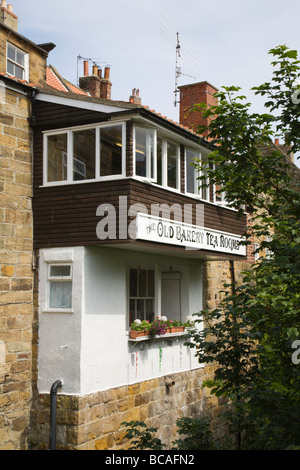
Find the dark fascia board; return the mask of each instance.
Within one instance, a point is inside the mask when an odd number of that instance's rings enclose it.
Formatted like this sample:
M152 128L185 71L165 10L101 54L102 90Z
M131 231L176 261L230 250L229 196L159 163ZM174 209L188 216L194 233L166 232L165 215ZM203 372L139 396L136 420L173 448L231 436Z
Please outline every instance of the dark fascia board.
M78 102L78 108L81 108L80 103L85 102L95 103L100 105L102 104L107 106L123 108L125 110L119 111L113 111L102 116L99 121L111 120L109 119L120 117L120 118L134 116L138 117L139 116L159 125L172 132L192 141L192 142L203 146L212 151L216 148L204 138L195 134L194 132L188 130L188 128L180 126L180 125L158 114L146 107L123 101L108 100L91 97L84 95L80 95L73 93L69 93L53 90L39 88L40 93L42 93L67 99L71 99Z

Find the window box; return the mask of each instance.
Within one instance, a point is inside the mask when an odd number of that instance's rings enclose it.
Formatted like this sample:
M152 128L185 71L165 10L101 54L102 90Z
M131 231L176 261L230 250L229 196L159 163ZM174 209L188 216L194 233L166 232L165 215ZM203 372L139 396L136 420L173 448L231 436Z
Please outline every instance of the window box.
M137 339L135 338L140 337L149 336L149 332L144 330L140 331L130 330L130 338L133 339Z
M170 329L170 333L182 332L186 329L185 328L184 326L180 326L176 327L171 327Z
M171 325L172 321L158 319L151 323L144 321L136 320L131 326L129 334L131 340L140 340L156 338L173 336L174 335L180 335L184 333L186 328L192 326L192 322L187 322L183 324L181 322L175 321L176 325Z

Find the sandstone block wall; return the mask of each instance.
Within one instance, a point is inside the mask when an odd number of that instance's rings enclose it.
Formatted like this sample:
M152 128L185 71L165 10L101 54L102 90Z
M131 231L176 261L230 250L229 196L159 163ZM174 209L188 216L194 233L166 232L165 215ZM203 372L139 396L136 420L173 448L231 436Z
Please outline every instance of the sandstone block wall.
M159 428L157 435L171 449L173 440L178 439L176 420L183 417L192 417L209 416L216 431L221 434L223 430L218 418L220 408L217 398L209 395L208 390L201 387L203 381L209 378L213 372L211 366L191 371L170 375L171 386L166 386L166 377L157 378L147 381L104 391L82 397L57 395L57 449L80 450L120 450L129 448L129 442L124 438L126 429L122 423L137 420L143 421L149 426ZM41 395L33 414L32 430L29 441L32 449L49 449L49 443L50 413L49 408L50 400L49 395Z
M26 448L29 422L31 394L32 334L33 303L32 236L32 211L31 207L32 189L32 166L31 131L28 124L28 118L30 114L30 102L26 95L10 90L2 85L0 91L0 450Z

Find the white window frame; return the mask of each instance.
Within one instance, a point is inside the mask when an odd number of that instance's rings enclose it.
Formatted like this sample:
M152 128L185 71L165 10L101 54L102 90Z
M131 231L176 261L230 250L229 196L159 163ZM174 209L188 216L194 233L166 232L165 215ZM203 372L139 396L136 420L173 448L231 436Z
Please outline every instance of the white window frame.
M195 158L197 158L201 160L203 156L202 156L201 152L191 148L185 147L185 192L187 195L198 196L201 200L208 201L210 200L209 184L207 187L208 182L208 178L205 178L205 180L206 197L203 197L202 192L204 188L203 187L202 182L203 180L198 179L203 175L203 171L198 168L196 169L194 166L194 191L193 193L189 192L187 186L188 182L187 175L187 168L188 164L187 159L187 152L189 151L194 153L195 154Z
M158 299L160 299L158 279L159 279L157 267L153 265L149 265L145 264L141 265L131 264L127 268L127 309L126 322L128 330L130 326L130 319L130 300L134 298L134 299L138 299L139 297L133 297L135 296L130 297L130 270L134 269L137 270L145 270L149 271L150 270L154 272L154 297L141 297L139 298L147 299L145 298L153 299L154 309L154 320L160 313L160 309L158 310ZM144 320L143 318L139 318L140 320Z
M8 71L8 62L9 62L15 66L16 66L23 70L22 75L22 80L30 81L29 80L29 54L23 50L13 44L9 42L7 42L6 51L6 69L8 74L12 76L16 76L15 75L11 75ZM9 46L13 48L17 51L20 51L23 55L24 53L24 65L23 65L12 59L8 57L8 48Z
M225 191L221 191L216 189L216 184L214 184L214 202L216 205L227 206L228 206L228 202L226 198L226 194ZM217 195L220 199L221 200L217 200Z
M144 127L139 125L133 125L133 164L134 174L135 178L142 180L146 180L156 182L157 176L157 131L153 128ZM151 158L149 158L149 152L147 152L146 157L146 176L141 176L136 174L136 129L140 129L145 132L150 134L150 132L153 133L153 175L151 175ZM146 140L150 140L150 135L148 135ZM150 147L150 145L147 146Z
M60 312L69 313L73 313L73 266L71 262L48 262L47 265L47 280L46 307L45 311L52 313L62 313ZM71 295L71 307L62 307L56 308L50 307L50 285L55 282L71 282L71 288L72 286ZM51 276L51 266L66 266L70 267L70 275L66 276Z
M160 186L166 188L175 192L180 192L180 144L175 141L160 134L159 137L161 139L162 143L162 180L161 184L157 183ZM168 185L168 165L167 144L168 142L173 144L176 146L177 150L177 175L176 188L173 187ZM156 160L157 162L157 157Z
M43 186L56 186L74 184L91 183L89 182L112 180L124 178L126 173L126 123L123 121L119 122L115 121L108 124L83 126L82 126L43 132ZM84 130L88 130L91 129L95 129L95 178L79 180L78 181L73 179L73 132ZM122 130L122 153L121 174L102 176L100 174L101 159L100 148L100 135L101 129L102 129L115 126L121 126ZM59 181L48 181L48 137L61 134L67 134L67 155L66 159L67 163L67 179Z

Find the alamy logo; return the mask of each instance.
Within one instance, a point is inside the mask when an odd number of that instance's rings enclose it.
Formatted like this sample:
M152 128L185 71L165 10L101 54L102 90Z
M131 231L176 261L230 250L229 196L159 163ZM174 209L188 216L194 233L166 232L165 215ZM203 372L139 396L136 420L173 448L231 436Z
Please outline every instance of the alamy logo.
M300 78L296 79L292 86L292 87L294 90L294 92L292 94L291 101L292 99L293 104L300 104Z
M292 354L292 363L296 365L300 364L300 340L295 340L292 344L292 348L297 350Z

